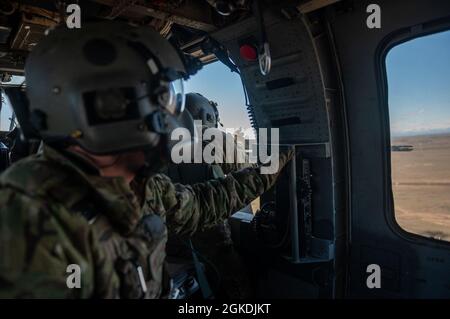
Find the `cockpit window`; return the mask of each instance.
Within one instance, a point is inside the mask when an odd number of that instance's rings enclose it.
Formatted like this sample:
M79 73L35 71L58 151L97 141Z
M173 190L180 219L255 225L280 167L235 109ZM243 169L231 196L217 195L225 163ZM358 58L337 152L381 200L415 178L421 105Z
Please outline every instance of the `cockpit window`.
M8 132L12 130L15 126L15 119L11 105L9 100L6 94L2 91L1 94L1 98L0 119L0 131L4 132Z
M389 109L391 140L391 165L392 187L396 221L406 231L434 239L450 241L450 74L450 31L414 39L394 47L388 54L386 59L389 99Z
M193 92L201 93L204 96L217 103L220 121L224 128L235 129L241 129L245 131L251 131L251 126L245 105L245 97L241 79L239 75L231 72L229 68L220 62L214 62L203 67L197 74L187 81L185 88L186 93Z
M23 84L25 80L25 77L23 76L9 75L4 73L2 76L0 83L1 83L1 86L14 85L14 86Z

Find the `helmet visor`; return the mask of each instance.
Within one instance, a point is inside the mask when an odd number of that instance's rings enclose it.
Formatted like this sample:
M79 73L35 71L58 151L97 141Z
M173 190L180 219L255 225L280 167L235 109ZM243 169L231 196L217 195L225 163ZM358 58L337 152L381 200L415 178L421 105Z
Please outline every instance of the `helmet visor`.
M184 111L185 105L184 84L182 79L178 79L169 83L169 95L168 100L165 107L168 112L173 115L179 115Z

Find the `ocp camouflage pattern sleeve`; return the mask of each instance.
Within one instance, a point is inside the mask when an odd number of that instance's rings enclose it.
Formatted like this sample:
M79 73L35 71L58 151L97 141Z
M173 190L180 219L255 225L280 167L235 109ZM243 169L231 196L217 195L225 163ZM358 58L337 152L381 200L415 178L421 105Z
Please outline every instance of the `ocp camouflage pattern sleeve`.
M274 174L260 174L259 168L253 167L230 173L228 176L203 183L189 185L173 184L168 177L161 176L158 180L162 205L166 213L166 223L168 228L177 233L192 234L198 230L202 230L211 227L247 205L270 188L275 182L281 170L292 156L293 152L280 153L279 171Z
M249 163L221 163L219 164L218 164L222 170L222 172L226 175L230 174L232 172L238 171L245 168L252 167L257 167L257 164Z
M10 188L2 188L0 192L0 205L1 209L0 220L0 298L85 298L90 296L94 289L91 248L92 246L90 229L82 219L70 215L60 206L44 200L36 199ZM81 289L69 289L66 283L68 275L66 267L71 264L80 265L83 276L81 282Z

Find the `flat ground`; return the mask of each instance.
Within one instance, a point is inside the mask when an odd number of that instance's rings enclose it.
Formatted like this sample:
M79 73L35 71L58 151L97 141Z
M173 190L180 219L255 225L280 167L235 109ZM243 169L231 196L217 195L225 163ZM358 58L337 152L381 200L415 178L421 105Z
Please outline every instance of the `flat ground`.
M415 150L408 152L392 152L392 179L396 218L399 225L407 231L429 237L450 241L450 134L441 135L430 135L396 138L392 140L392 145L412 145Z

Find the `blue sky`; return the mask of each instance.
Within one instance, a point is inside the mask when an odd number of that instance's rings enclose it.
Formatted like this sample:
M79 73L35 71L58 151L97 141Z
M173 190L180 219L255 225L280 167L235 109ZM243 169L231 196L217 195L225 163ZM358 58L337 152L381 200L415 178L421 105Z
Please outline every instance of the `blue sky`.
M389 99L389 109L392 135L414 135L428 133L450 132L450 31L439 33L415 39L394 47L388 54L386 60L386 66L388 79Z

